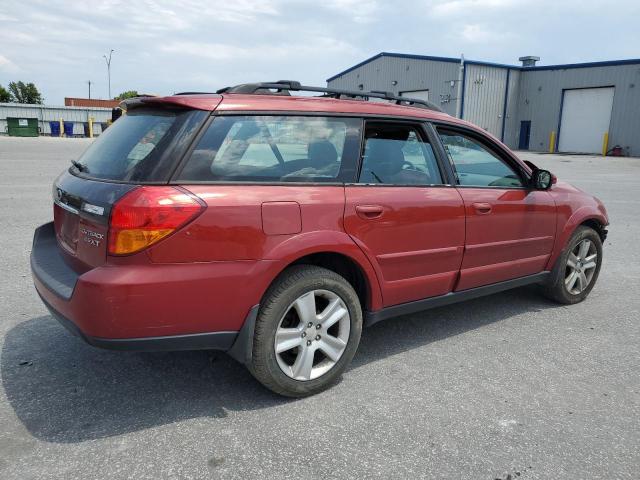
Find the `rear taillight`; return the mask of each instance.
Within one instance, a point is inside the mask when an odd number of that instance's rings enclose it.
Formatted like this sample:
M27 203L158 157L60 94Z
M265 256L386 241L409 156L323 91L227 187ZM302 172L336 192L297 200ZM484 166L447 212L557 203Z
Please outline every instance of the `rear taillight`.
M148 247L174 232L199 215L204 209L204 203L200 203L199 199L185 190L167 186L144 186L135 189L123 196L112 208L108 238L108 250L110 255L124 255L134 253Z

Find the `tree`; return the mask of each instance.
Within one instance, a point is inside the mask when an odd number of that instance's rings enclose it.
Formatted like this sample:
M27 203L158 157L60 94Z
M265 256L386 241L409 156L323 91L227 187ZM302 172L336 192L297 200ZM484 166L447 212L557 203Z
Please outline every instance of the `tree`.
M130 90L121 93L113 99L116 100L124 100L130 98L135 97L139 95L137 91L135 90Z
M13 99L15 102L25 104L43 104L43 99L39 91L33 83L26 84L21 81L16 82L10 82L8 86Z
M8 103L12 101L12 97L9 91L8 91L3 87L0 84L0 103Z

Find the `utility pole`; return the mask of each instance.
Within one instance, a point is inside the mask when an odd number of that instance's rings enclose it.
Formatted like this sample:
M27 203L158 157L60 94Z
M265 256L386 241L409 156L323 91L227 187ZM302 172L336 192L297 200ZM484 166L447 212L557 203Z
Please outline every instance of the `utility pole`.
M110 78L110 67L112 54L114 51L112 48L109 53L109 56L103 55L107 65L108 77L108 99L112 99L111 95Z
M92 84L91 80L86 81L88 82L88 98L91 99L91 82Z

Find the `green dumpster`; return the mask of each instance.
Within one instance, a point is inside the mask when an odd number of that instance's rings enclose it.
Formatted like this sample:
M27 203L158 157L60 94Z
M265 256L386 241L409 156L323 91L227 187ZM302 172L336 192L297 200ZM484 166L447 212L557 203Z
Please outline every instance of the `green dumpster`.
M7 117L7 128L9 136L30 137L35 137L39 136L38 118L14 117L16 118Z

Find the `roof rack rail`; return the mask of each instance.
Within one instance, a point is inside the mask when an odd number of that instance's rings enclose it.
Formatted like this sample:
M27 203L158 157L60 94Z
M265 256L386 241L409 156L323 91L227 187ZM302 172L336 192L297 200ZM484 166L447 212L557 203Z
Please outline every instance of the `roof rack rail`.
M273 82L265 82L241 84L220 89L215 93L222 94L255 94L278 95L289 95L293 91L324 93L323 97L329 97L338 99L345 98L369 100L370 98L374 98L392 101L396 104L417 107L442 112L441 108L429 101L394 95L392 92L378 91L353 91L322 87L306 86L297 81L287 80L281 80Z

